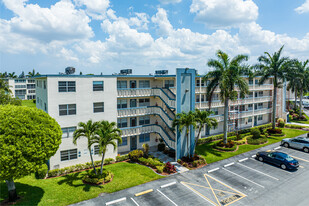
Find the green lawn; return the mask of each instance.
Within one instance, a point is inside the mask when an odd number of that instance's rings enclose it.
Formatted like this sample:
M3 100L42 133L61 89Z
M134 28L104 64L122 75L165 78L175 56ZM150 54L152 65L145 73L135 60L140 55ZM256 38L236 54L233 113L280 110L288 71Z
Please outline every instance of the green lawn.
M305 124L309 124L309 118L305 113L304 116L305 116L307 120L306 121L292 120L292 116L290 114L289 117L290 121L292 122Z
M36 104L32 102L34 101L32 100L22 100L22 106L35 107L36 107Z
M206 160L208 164L218 161L247 152L264 146L278 142L285 138L291 138L308 132L300 130L294 129L290 129L284 128L283 131L286 135L285 137L270 137L268 138L268 142L267 144L259 145L239 145L239 147L237 151L233 152L224 152L218 151L214 149L212 147L215 142L208 143L201 145L197 146L196 150L197 154L202 155Z
M111 170L114 175L113 182L100 186L92 186L83 184L81 180L82 174L86 172L77 173L73 173L65 176L42 180L35 179L34 176L28 176L15 181L18 195L23 197L21 201L18 202L18 205L66 205L97 197L101 193L111 193L158 179L163 178L163 177L155 173L147 167L141 165L123 162L105 166L105 168ZM0 201L7 198L7 187L4 181L0 183Z

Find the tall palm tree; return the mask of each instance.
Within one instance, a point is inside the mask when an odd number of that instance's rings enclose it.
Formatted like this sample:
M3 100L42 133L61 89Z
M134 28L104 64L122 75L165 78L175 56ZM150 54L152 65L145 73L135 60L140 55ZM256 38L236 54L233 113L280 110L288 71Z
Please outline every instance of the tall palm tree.
M27 77L34 77L40 75L40 73L35 71L35 69L33 69L31 73L31 71L29 72L28 73Z
M261 76L259 83L260 85L264 83L269 78L273 77L274 92L273 93L273 107L272 128L275 129L276 117L276 113L277 93L277 89L281 87L286 78L286 74L289 69L291 69L292 65L293 65L291 60L287 57L281 57L282 49L283 51L284 46L282 46L279 50L272 55L265 51L263 55L258 58L259 64L255 65L256 73L257 76Z
M177 114L175 119L173 121L173 128L177 127L178 131L181 132L182 132L185 127L186 129L186 134L187 148L188 156L191 157L191 153L189 145L189 135L190 129L191 127L196 128L196 125L195 114L193 111L189 111L188 113L183 112ZM191 131L192 132L194 132L193 128Z
M197 124L197 128L199 129L198 134L195 140L195 147L197 144L197 142L200 137L201 132L205 125L209 128L213 127L215 129L217 127L218 123L216 119L214 118L210 118L209 116L214 113L211 111L202 111L198 109L196 109L195 112L195 120Z
M7 72L3 72L5 73L0 73L0 78L7 78L8 76Z
M13 73L8 73L8 77L11 78L17 78L17 74L16 76L15 72L11 72Z
M299 117L302 117L302 104L303 92L307 92L309 88L309 64L308 66L309 60L307 60L303 62L299 61L295 61L294 64L294 66L297 72L295 73L301 78L297 78L298 80L300 97L299 108Z
M287 89L288 91L292 91L293 92L295 96L294 104L294 108L296 111L297 107L297 95L300 88L300 77L301 79L303 75L298 72L298 70L293 67L293 68L288 70L286 75L288 76L286 78L288 82Z
M99 151L102 155L101 166L100 174L102 174L103 170L103 166L105 155L108 145L112 145L115 151L117 147L117 141L120 145L122 143L121 132L122 131L115 126L118 125L114 122L109 122L104 120L100 122L100 125L98 129L95 133L95 135L93 143L97 143L99 147Z
M235 90L237 85L240 94L240 98L245 98L245 96L249 91L248 83L243 76L246 75L252 76L251 68L243 64L243 62L248 60L248 56L244 55L237 55L231 60L227 54L219 50L216 54L217 59L210 59L207 64L210 67L215 69L207 73L203 78L205 82L209 81L207 88L207 92L206 96L209 103L209 107L211 107L211 100L214 92L218 87L220 90L220 98L224 106L224 134L223 141L226 145L227 142L228 120L229 100L233 101L237 100L238 96L238 92Z
M80 122L78 124L79 129L75 130L73 134L73 143L76 145L78 139L82 137L86 137L88 141L88 148L92 164L95 174L97 174L94 163L91 151L91 147L94 142L94 139L95 133L98 129L100 125L99 122L92 122L92 120L88 120L86 123Z

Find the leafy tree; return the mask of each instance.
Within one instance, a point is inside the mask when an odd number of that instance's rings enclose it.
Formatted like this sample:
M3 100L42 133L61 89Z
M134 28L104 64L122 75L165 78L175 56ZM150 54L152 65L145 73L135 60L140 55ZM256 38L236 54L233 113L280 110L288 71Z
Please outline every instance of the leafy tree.
M34 77L40 75L40 73L35 71L35 69L33 69L31 73L31 71L29 72L28 73L27 77Z
M2 90L7 93L12 93L9 87L9 86L8 82L4 79L0 79L0 90Z
M284 46L282 46L279 50L272 55L268 52L264 52L264 55L263 55L258 58L259 64L255 65L256 73L257 76L261 76L261 77L259 81L260 86L262 84L268 79L272 77L273 79L274 90L273 95L273 107L272 128L275 129L276 121L276 113L277 93L277 89L281 87L286 78L286 73L292 66L293 65L291 60L287 57L281 57L282 49L283 51Z
M194 112L192 111L190 111L187 113L184 112L176 114L176 118L173 121L173 128L177 127L177 128L179 132L182 132L185 127L186 129L186 133L187 148L188 156L191 157L191 153L189 145L189 137L190 127L193 126L193 128L196 128L196 121L195 117L196 117ZM194 130L190 131L193 132L194 132Z
M17 199L17 194L14 182L14 180L30 174L36 171L48 160L55 154L61 142L62 133L59 124L45 112L36 108L24 107L19 107L10 105L0 106L0 163L0 180L5 180L8 187L9 197L9 201L13 201Z
M99 126L99 122L92 122L92 120L87 120L89 121L85 123L81 122L80 121L78 125L79 129L75 130L73 136L73 143L76 145L78 139L82 137L86 137L88 142L88 148L91 160L94 170L95 174L97 174L93 159L91 151L91 147L93 143L93 140L95 133Z
M7 81L3 79L0 79L0 105L4 105L9 104L20 106L21 104L21 100L17 99L12 97L11 94L12 93L10 89Z
M211 107L211 100L214 92L218 87L220 90L220 98L224 106L224 133L223 142L227 145L228 120L229 100L234 101L238 99L238 93L235 88L238 87L240 95L240 98L244 98L249 91L248 83L243 76L246 75L252 76L251 68L243 64L243 62L248 60L248 56L244 55L237 55L231 60L227 54L219 50L216 55L217 55L217 60L213 59L210 59L207 64L210 67L215 69L204 76L204 81L209 81L207 88L207 92L206 96L209 102L209 107Z
M23 70L22 73L17 77L20 78L25 78L25 75Z
M197 144L197 142L200 137L201 132L203 128L204 128L206 124L208 128L212 128L210 127L216 128L218 124L217 120L214 118L210 118L209 116L214 112L210 111L203 111L196 109L195 112L195 120L197 124L198 132L198 134L195 140L195 147Z
M101 167L100 174L102 174L103 170L103 165L106 152L109 145L113 146L114 150L116 150L117 146L117 141L120 145L122 143L121 132L121 130L116 127L116 123L114 122L109 122L104 120L100 122L100 125L98 129L95 133L95 137L93 139L93 143L97 143L99 147L99 151L101 155L102 153Z

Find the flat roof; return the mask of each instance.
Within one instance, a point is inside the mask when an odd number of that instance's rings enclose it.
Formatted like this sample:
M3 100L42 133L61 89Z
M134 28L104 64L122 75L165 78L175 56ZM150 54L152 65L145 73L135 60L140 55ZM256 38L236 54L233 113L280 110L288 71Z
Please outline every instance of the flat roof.
M130 77L137 78L155 77L176 77L176 75L80 75L72 74L74 75L60 74L47 74L45 75L40 75L35 77L35 78L50 77L72 77L76 78L80 77L80 78L97 77L104 77L106 78L117 77L132 78Z

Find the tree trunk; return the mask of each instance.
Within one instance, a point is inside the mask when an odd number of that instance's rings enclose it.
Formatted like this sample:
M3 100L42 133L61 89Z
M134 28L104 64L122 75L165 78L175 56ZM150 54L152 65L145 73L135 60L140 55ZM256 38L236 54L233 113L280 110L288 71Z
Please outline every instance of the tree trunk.
M199 137L200 139L200 134L203 127L201 126L199 129L198 135L197 136L195 140L195 147L196 147Z
M102 156L101 167L100 174L102 175L103 170L103 166L105 154L105 152L102 152Z
M300 99L299 108L300 106L299 111L299 118L303 117L302 116L302 102L303 92L303 88L301 88L300 91Z
M224 128L224 132L223 143L226 144L227 144L227 140L228 124L228 116L229 104L228 106L229 101L226 97L224 104L224 126L223 130Z
M276 110L277 96L277 87L274 87L273 103L273 114L272 125L272 129L275 129L276 123Z
M95 174L97 175L97 173L94 163L93 158L91 152L91 148L89 148L90 157L91 159L92 165L94 169Z
M188 127L186 132L187 142L187 148L188 156L190 159L191 155L191 154L189 150L189 129Z
M297 106L297 89L295 85L295 91L294 89L295 93L295 97L294 108L296 112Z
M9 202L13 202L17 200L18 198L17 199L17 194L14 181L13 180L13 179L9 180L5 180L7 185L8 189Z

